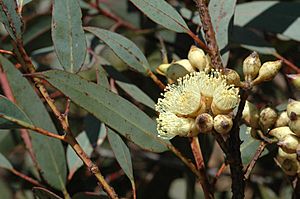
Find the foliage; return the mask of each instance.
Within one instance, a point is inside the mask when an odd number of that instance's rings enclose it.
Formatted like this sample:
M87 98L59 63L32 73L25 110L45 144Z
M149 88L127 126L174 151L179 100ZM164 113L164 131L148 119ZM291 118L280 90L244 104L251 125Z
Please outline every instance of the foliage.
M231 198L231 179L235 184L231 170L239 157L242 163L240 172L246 177L246 198L285 198L299 195L299 173L289 177L276 156L278 147L285 148L268 133L276 124L266 128L254 126L242 115L245 100L241 91L241 108L235 108L232 115L241 114L228 135L200 134L191 138L175 137L171 141L158 137L155 105L166 84L177 81L169 77L180 71L185 74L191 72L175 61L187 58L190 46L195 45L203 49L214 64L214 57L211 52L209 39L214 39L205 29L206 24L200 19L196 1L164 0L55 0L51 1L33 0L0 0L0 94L0 191L5 198L29 199L38 198L115 198L113 188L119 197L132 198L209 198L208 193L213 189L215 198ZM208 8L223 66L238 71L242 84L238 86L247 93L247 100L252 102L259 113L266 107L271 107L279 114L285 110L288 98L299 99L296 80L300 71L299 45L300 39L300 3L296 1L275 1L209 0ZM253 51L259 52L261 61L282 59L284 65L274 80L254 86L243 77L243 60ZM165 73L158 69L169 62L172 67ZM198 138L204 160L199 164ZM236 142L241 153L238 157L233 154ZM238 139L232 144L233 134L237 128ZM293 181L296 188L291 185Z

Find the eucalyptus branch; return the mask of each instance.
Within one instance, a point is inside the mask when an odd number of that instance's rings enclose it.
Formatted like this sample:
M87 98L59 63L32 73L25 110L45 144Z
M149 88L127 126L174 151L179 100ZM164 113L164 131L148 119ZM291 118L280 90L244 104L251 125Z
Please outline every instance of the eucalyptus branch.
M215 68L219 69L223 68L223 64L222 63L221 58L216 39L215 34L208 9L206 2L206 0L194 0L199 10L199 13L203 29L203 30L205 34L205 39L207 43L208 52L211 57L212 63Z
M197 168L199 171L200 175L201 175L203 180L201 181L200 182L203 189L204 194L206 199L210 199L214 198L214 196L211 190L211 186L208 179L205 168L205 166L203 158L199 141L198 137L192 137L191 140L191 147L196 163Z
M62 140L66 142L71 145L73 149L83 162L95 176L100 184L102 185L104 189L112 199L118 199L118 197L114 190L105 180L98 167L94 164L83 150L76 140L71 131L69 125L68 121L66 116L61 113L60 112L54 103L54 101L50 98L49 94L39 78L33 76L33 80L36 86L42 95L53 112L59 121L63 129L66 134L64 136L51 133L37 127L29 126L33 128L32 130L40 132L42 134L55 138ZM25 68L30 74L35 73L35 68L25 50L22 42L16 42L16 46L19 52Z

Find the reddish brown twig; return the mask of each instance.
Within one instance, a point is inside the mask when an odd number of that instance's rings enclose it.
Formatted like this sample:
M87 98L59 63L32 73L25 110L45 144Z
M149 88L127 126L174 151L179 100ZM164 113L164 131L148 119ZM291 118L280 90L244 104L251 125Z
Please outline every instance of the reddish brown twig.
M199 172L202 177L200 181L206 199L210 199L214 198L214 196L211 190L211 187L206 174L205 166L204 162L200 145L198 137L192 137L191 140L191 147L196 163L197 168Z
M16 55L12 52L7 50L0 49L0 52L1 54L5 54L14 56Z
M160 89L163 90L164 90L166 86L162 83L154 73L148 69L147 68L147 73L149 77L153 80L155 84L157 84Z
M223 68L223 64L222 63L220 54L216 39L215 32L212 24L211 19L206 2L206 0L194 0L198 8L203 30L205 35L205 39L207 43L208 52L211 57L212 63L215 68L219 69Z
M227 167L227 164L225 163L223 163L216 174L212 184L212 186L216 186L215 185L218 179Z
M283 63L284 63L290 68L299 74L300 72L300 68L299 68L294 64L285 58L281 55L278 53L277 52L273 53L274 56L279 59L283 61Z
M27 176L20 172L14 169L10 169L11 172L17 176L23 179L28 182L29 182L34 185L36 186L43 187L45 187L36 180L28 176Z
M245 172L245 176L244 174L246 181L249 178L250 174L254 167L258 159L264 150L267 145L267 143L265 142L261 142L259 146L256 151L256 152L253 157L251 161L248 165Z

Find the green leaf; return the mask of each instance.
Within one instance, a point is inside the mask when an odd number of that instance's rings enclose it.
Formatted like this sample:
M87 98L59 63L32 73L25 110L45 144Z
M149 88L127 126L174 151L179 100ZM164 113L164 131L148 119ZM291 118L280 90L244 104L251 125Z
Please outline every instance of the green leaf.
M272 198L273 199L277 199L279 198L273 190L268 187L261 184L258 185L258 186L261 196L262 199L268 199Z
M146 74L149 69L150 71L150 68L147 60L141 51L133 42L121 35L107 30L94 27L85 27L85 30L89 31L108 45L120 59L121 59L127 64L139 72Z
M167 150L166 144L170 142L168 142L157 137L156 126L155 122L134 105L107 89L91 82L89 82L79 77L78 75L72 74L62 71L51 70L43 73L41 77L46 79L51 84L71 99L72 101L91 113L101 121L141 147L150 151L161 152Z
M6 179L5 181L4 178L0 178L0 188L1 198L6 199L14 198L12 191Z
M229 39L228 38L230 33L229 31L230 27L230 23L233 18L233 15L235 10L236 0L210 0L209 5L209 12L211 16L214 29L216 33L216 38L219 49L222 52L223 56L222 55L223 60L222 60L224 65L228 65L227 64L229 57L229 53L224 53L229 51L227 50L229 49L224 49L227 47Z
M67 149L67 160L69 168L70 171L74 172L80 167L84 164L83 163L82 161L74 151L70 145L69 145ZM92 147L88 138L85 132L81 132L76 138L76 139L80 145L86 153L89 156L93 150L93 147Z
M236 9L235 16L234 24L239 26L256 28L264 31L276 33L280 33L290 38L295 40L300 41L300 2L289 2L267 1L255 1L253 2L245 3L237 5Z
M134 183L134 179L132 166L131 155L129 149L122 139L117 133L110 129L108 129L107 133L109 142L111 147L120 166L123 170L132 183L133 181Z
M139 88L135 85L134 84L121 81L116 80L116 84L128 94L133 98L139 102L153 109L154 109L155 103L152 99Z
M6 160L8 159L1 153L0 154L0 168L8 169L9 170L13 169L13 167L9 161L10 160Z
M188 26L187 25L183 19L175 9L169 4L166 1L162 0L130 0L133 4L152 20L168 29L172 30L176 32L188 32L189 30Z
M15 41L20 40L21 40L22 36L22 29L23 23L21 17L17 12L18 9L17 4L15 0L1 0L0 3L0 20L4 25L6 29L10 35Z
M15 67L9 60L0 55L0 64L2 65L4 72L7 76L8 81L17 104L30 120L30 123L34 125L42 128L54 133L57 133L56 129L45 107L38 96L35 92L31 85ZM44 178L50 185L57 189L61 190L65 190L66 177L67 173L65 154L61 141L48 137L38 134L35 132L29 131L35 156Z
M33 187L32 190L34 194L37 198L38 199L63 199L52 192L44 188L40 187Z
M253 138L252 137L250 133L250 127L245 126L247 125L242 125L240 128L240 135L241 139L243 142L240 149L241 153L242 159L243 164L248 164L252 159L256 151L260 144L260 141L257 140ZM262 157L265 153L266 154L265 150L261 155Z
M18 107L4 96L0 95L0 128L5 129L10 129L19 128L20 126L14 123L12 120L16 119L26 123L29 121L24 112L19 109L21 108Z
M81 18L82 16L81 9L77 0L65 0L63 1L59 0L55 0L53 8L52 29L52 38L58 59L65 70L73 73L78 72L84 62L86 54L87 49L86 45L86 41L84 33L82 26Z

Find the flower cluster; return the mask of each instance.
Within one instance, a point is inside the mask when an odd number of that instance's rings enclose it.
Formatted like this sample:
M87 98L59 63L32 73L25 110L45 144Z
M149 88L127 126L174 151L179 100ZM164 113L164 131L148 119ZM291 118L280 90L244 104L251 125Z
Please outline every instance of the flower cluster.
M170 139L177 135L182 136L193 136L199 132L199 131L195 122L197 116L205 112L212 113L214 115L230 113L239 103L239 89L234 87L233 85L228 85L226 81L226 77L219 71L212 70L209 74L203 71L190 73L181 78L177 79L177 83L171 84L166 87L165 92L159 100L156 106L156 110L160 113L157 119L157 129L160 137Z

